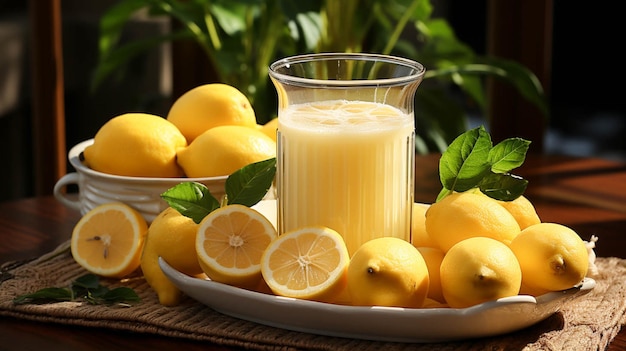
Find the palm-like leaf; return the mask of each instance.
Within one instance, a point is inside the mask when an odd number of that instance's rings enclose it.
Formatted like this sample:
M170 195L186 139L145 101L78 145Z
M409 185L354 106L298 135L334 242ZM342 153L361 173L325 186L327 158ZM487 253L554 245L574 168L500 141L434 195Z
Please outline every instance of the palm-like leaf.
M93 88L97 88L108 76L124 74L122 68L135 56L163 42L193 39L204 51L219 80L236 87L247 95L254 107L260 124L275 116L275 94L267 74L269 64L278 58L300 53L338 51L351 52L375 52L405 56L419 61L427 67L427 72L416 98L417 147L419 152L441 151L458 135L467 129L466 114L462 106L446 92L455 85L482 110L486 105L484 78L493 77L509 82L524 97L534 104L547 116L548 108L542 88L536 76L525 67L515 62L476 55L471 48L457 39L453 30L445 20L431 17L433 9L430 0L376 0L365 2L354 0L317 0L313 1L285 0L126 0L110 8L101 19L99 48L100 56L92 82ZM125 25L138 10L143 10L152 15L167 15L178 24L172 33L120 45L119 41ZM413 37L407 38L407 33L415 33Z

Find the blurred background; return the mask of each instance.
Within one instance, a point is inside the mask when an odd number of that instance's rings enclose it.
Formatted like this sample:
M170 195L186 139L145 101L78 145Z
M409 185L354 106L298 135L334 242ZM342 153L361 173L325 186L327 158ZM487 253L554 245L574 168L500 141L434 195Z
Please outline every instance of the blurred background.
M619 11L608 6L574 6L566 2L554 1L552 12L551 59L549 63L549 89L547 93L551 112L543 142L542 153L598 157L626 162L626 107L618 84L624 81L625 73L619 67L617 26L621 20ZM171 45L163 45L143 53L131 63L121 81L106 80L95 92L89 88L98 57L99 21L104 12L119 1L107 0L63 0L61 13L63 38L65 133L67 150L79 142L93 137L101 125L114 116L131 111L147 112L165 116L175 93L172 71ZM3 166L0 175L0 201L32 196L39 191L32 186L35 176L33 138L33 84L32 57L33 53L28 1L0 0L0 156ZM478 54L484 55L487 51L487 16L488 0L461 1L438 0L432 2L436 15L446 18L460 40L466 43ZM126 25L123 40L130 41L169 31L171 24L168 20L138 15ZM484 117L473 111L468 111L470 126L485 124Z

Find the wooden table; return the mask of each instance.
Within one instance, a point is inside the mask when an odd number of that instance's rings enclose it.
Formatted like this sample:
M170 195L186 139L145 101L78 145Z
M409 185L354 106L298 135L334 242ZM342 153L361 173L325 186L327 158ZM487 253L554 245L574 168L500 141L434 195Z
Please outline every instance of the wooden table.
M626 164L597 159L529 155L523 167L514 172L530 181L526 196L533 202L542 221L561 223L574 229L585 241L593 234L599 237L596 250L597 255L603 257L612 256L626 258ZM0 350L91 350L95 349L156 350L184 349L189 350L234 350L226 347L193 341L150 335L32 322L3 317L0 321ZM73 227L80 217L78 213L66 208L51 197L40 197L0 203L0 262L33 258L50 251L70 238ZM417 156L416 163L416 202L432 203L441 188L438 177L438 155ZM626 329L622 329L607 350L626 350Z

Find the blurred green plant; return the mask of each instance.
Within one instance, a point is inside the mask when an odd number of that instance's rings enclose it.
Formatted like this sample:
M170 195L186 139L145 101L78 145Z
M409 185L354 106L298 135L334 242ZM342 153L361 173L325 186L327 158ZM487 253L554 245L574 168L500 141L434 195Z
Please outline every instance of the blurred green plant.
M416 96L416 148L419 153L442 152L453 139L468 129L468 114L465 101L472 101L479 111L486 111L485 77L492 77L506 81L516 88L518 92L548 116L548 106L540 83L535 75L525 67L513 61L477 55L469 46L458 40L453 30L444 18L432 18L433 8L430 0L221 0L125 0L113 5L102 17L100 23L99 59L92 82L94 90L111 75L123 76L126 64L139 54L161 43L178 40L193 40L202 48L219 81L236 87L247 95L256 111L258 122L262 124L276 115L276 94L268 76L268 66L277 59L296 54L319 52L365 52L397 55L417 60L428 69ZM149 16L168 16L177 24L170 33L121 44L120 40L125 26L139 10L146 11ZM461 92L462 99L450 91Z

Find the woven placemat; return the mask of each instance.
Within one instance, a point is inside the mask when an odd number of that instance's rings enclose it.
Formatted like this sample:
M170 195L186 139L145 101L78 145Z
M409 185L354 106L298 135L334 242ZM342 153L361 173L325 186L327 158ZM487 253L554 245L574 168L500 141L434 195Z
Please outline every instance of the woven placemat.
M545 320L530 327L510 334L494 337L447 343L413 344L369 341L316 335L279 329L237 319L219 313L189 298L185 298L181 304L175 307L164 307L159 304L156 295L143 279L131 280L123 284L134 289L142 299L139 304L129 308L87 304L76 302L65 302L41 305L15 305L12 301L16 296L32 292L45 287L58 287L67 285L86 272L75 263L68 251L66 242L56 250L33 261L23 264L7 263L3 265L4 280L0 284L0 316L10 316L28 320L113 329L208 341L222 345L243 347L256 350L380 350L490 350L604 350L626 322L626 259L612 258L597 258L598 275L594 276L596 287L588 294L567 303L561 310ZM113 281L104 281L114 287L120 284Z

